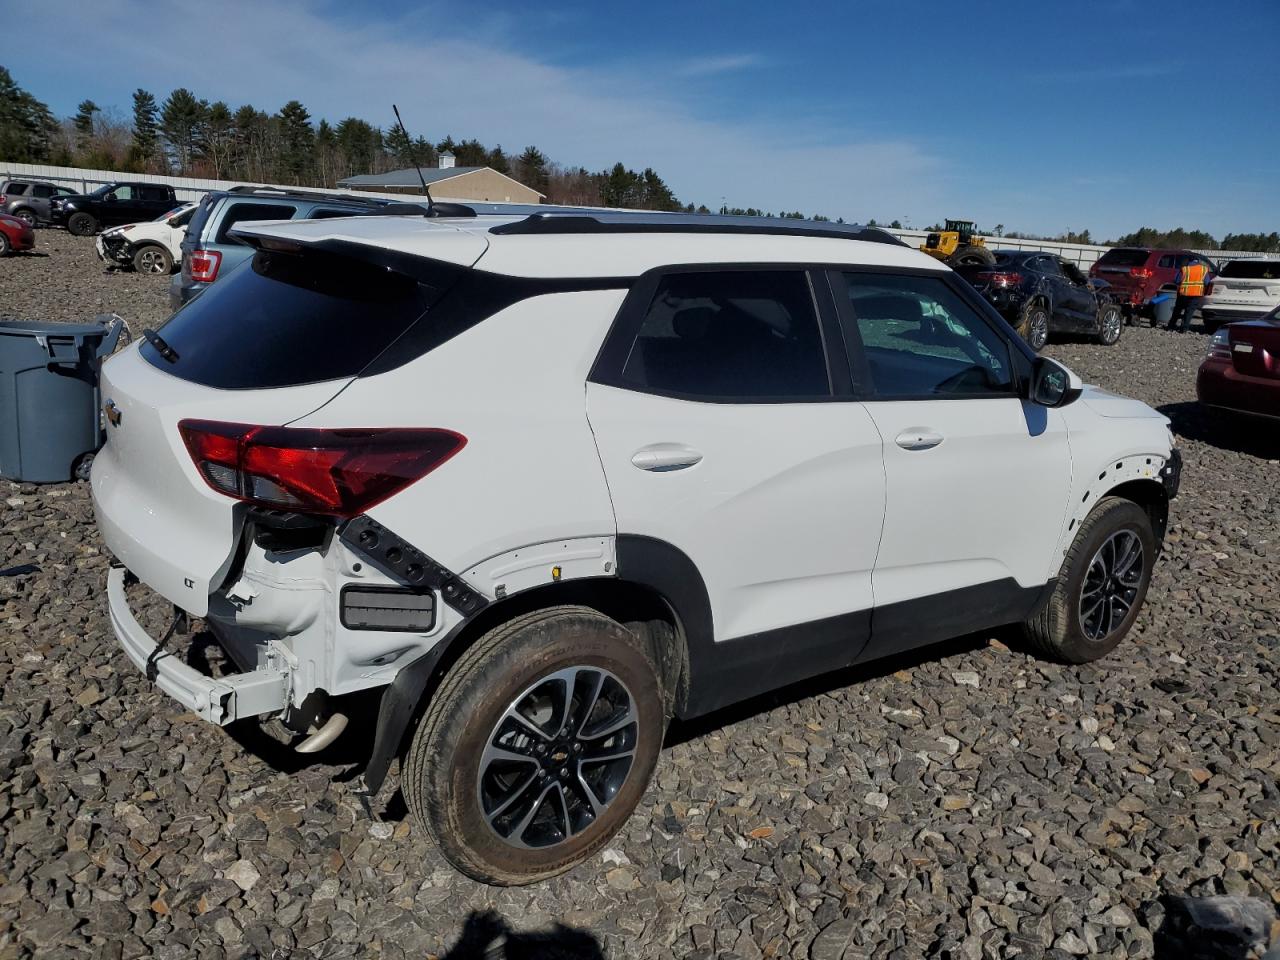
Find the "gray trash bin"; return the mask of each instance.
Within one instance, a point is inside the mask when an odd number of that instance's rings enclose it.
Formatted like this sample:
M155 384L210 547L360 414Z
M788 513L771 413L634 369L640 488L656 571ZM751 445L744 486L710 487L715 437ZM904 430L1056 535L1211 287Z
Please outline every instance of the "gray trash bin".
M1174 307L1176 302L1177 287L1173 285L1164 285L1152 300L1153 318L1152 322L1153 326L1163 328L1167 327L1172 319Z
M98 449L102 441L98 376L102 360L113 351L125 324L119 317L105 316L86 324L0 322L0 477L29 482L60 482L70 480L80 457Z

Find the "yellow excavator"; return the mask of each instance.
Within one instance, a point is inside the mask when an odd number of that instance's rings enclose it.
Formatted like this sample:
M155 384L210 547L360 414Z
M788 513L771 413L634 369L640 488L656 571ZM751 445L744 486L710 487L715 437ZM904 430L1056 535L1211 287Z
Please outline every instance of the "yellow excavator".
M919 249L953 267L994 265L995 261L994 254L986 247L984 238L977 235L975 222L947 219L944 231L928 233L925 243Z

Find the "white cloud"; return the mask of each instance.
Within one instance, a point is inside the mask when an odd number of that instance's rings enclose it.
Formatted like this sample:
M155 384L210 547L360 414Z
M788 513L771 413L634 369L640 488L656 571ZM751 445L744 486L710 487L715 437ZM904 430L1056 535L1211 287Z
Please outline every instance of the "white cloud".
M943 164L912 142L884 138L862 139L808 121L712 120L701 114L689 85L698 78L759 65L754 54L734 53L671 64L638 77L635 66L576 68L545 63L486 32L482 41L457 34L456 18L429 6L397 21L367 17L356 19L303 2L272 4L227 0L214 7L175 3L158 19L138 0L119 0L109 16L88 18L72 0L46 0L47 16L61 24L59 50L96 49L105 56L82 67L83 60L24 65L23 78L47 69L82 90L102 89L103 62L131 88L141 85L162 98L173 88L187 85L201 96L273 111L294 97L331 122L351 114L386 127L392 120L390 103L398 103L411 133L476 137L512 151L534 143L555 160L598 170L617 161L658 170L682 200L816 212L848 218L933 218L941 200ZM40 92L34 75L27 87Z

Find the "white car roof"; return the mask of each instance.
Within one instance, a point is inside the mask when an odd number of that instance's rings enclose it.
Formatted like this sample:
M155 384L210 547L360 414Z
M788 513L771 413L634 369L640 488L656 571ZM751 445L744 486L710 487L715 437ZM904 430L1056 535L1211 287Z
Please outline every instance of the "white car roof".
M460 218L429 218L415 215L355 217L245 223L236 225L236 233L305 244L340 241L370 246L512 276L536 278L581 277L633 277L660 266L712 263L808 263L907 267L945 272L948 268L931 256L887 239L855 239L857 233L874 238L878 231L801 221L782 223L761 218L669 218L657 213L651 217L573 218L583 227L545 225L558 218L497 215Z

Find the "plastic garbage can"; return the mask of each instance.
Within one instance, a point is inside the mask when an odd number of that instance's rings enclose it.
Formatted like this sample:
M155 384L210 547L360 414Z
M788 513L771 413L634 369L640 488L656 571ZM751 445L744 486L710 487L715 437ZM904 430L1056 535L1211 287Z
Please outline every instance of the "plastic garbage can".
M1165 285L1151 301L1153 312L1153 326L1162 328L1167 327L1172 319L1174 307L1176 302L1176 287Z
M119 316L100 316L94 323L76 324L0 321L0 477L27 482L62 482L71 479L82 456L97 450L103 440L100 416L99 373L102 360L111 354L125 325Z

